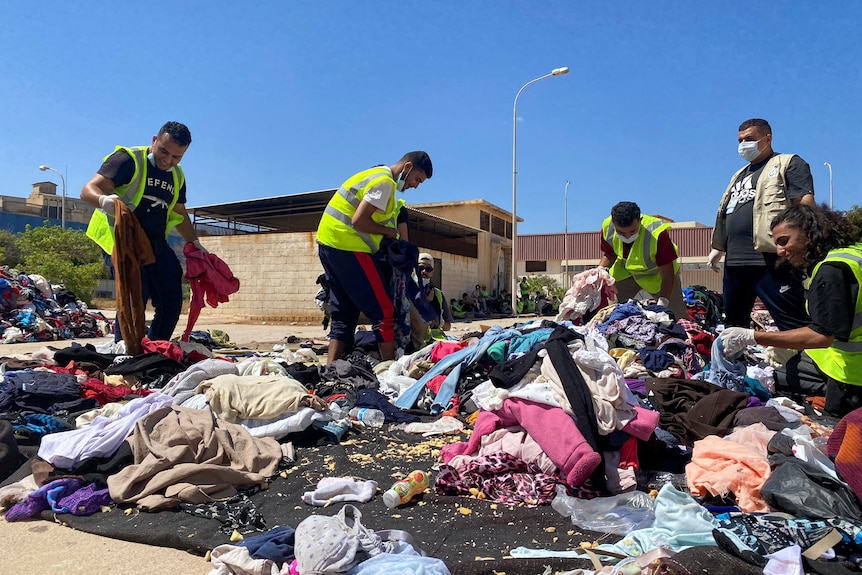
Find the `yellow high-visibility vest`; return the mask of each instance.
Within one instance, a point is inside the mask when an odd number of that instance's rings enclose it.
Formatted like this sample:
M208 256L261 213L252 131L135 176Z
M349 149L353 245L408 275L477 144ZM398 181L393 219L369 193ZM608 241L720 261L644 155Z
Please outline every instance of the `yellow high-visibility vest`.
M135 170L130 182L115 188L115 193L122 198L125 203L133 208L139 204L144 193L149 163L147 159L148 146L132 147L117 146L114 151L121 150L127 153L134 159ZM95 242L108 254L112 254L114 245L114 239L113 218L109 217L103 210L97 208L92 215L85 234ZM180 191L185 180L182 168L178 164L172 171L174 188L173 195L166 214L166 225L165 238L169 235L170 231L183 221L183 216L172 211L178 200ZM133 191L131 197L127 197L129 191Z
M317 232L317 241L324 245L346 251L372 253L378 252L383 235L377 234L370 234L354 229L352 219L368 189L381 186L391 186L393 191L384 211L377 210L371 215L374 222L395 229L399 207L394 194L396 184L388 167L380 166L359 172L344 182L330 200L321 218Z
M858 385L862 385L862 243L858 243L852 246L831 250L823 261L817 264L813 271L813 279L822 265L827 262L840 262L849 266L860 288L852 317L851 331L847 342L833 340L831 347L805 350L818 367L822 371L831 378L843 383Z
M658 293L661 288L661 276L655 260L659 235L670 227L668 223L652 216L642 215L639 235L631 246L627 257L623 258L623 243L617 234L610 216L605 219L602 226L602 236L613 247L616 259L609 271L610 275L617 281L632 277L643 289L652 294ZM675 275L679 270L679 263L677 259L673 262ZM678 248L674 243L674 248L678 255Z

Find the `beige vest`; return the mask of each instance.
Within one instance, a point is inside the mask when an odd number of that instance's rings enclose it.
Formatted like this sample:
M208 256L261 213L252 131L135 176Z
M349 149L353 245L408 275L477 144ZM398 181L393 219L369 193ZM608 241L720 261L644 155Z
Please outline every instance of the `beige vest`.
M785 174L790 161L794 154L777 154L768 160L762 170L756 186L753 210L753 228L754 250L762 252L776 252L776 248L772 238L770 225L774 217L791 205L786 195L786 187ZM727 244L726 218L724 213L729 201L731 191L738 178L747 167L746 165L734 174L721 200L717 215L712 238L712 248L727 251Z

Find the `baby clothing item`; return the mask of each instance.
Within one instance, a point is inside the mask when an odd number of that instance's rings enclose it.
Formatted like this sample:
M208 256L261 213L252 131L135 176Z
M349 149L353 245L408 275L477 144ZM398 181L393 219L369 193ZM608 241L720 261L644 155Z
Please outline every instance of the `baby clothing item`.
M377 483L372 480L357 480L352 477L325 477L318 482L316 491L304 492L302 499L304 503L316 506L327 506L333 503L346 502L358 502L365 503L371 500L377 489Z
M357 508L351 505L346 505L333 517L314 515L306 518L297 526L295 536L296 570L303 575L325 575L345 572L364 560L382 553L388 553L394 551L396 543L391 541L384 542L379 536L361 524L361 514Z
M430 422L424 422L410 423L405 426L405 432L417 434L421 434L425 437L444 434L448 435L459 434L464 428L463 423L454 417L446 416L442 416L437 420Z

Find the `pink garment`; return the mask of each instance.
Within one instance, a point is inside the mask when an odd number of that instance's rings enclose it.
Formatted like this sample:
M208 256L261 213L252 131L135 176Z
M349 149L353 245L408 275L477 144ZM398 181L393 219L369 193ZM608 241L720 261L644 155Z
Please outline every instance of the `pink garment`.
M770 474L766 446L775 432L769 430L760 423L743 428L724 438L713 435L708 436L694 443L691 462L686 467L686 473L688 486L692 493L703 496L708 492L715 496L723 496L730 492L736 496L737 503L741 510L749 513L769 511L769 507L763 499L760 490L763 484Z
M660 413L638 406L634 407L636 413L635 417L627 422L621 430L640 440L647 441L653 433L658 425Z
M443 341L438 341L431 350L430 360L435 364L445 357L464 348L469 343L466 341L455 342Z
M235 277L226 263L214 254L204 252L192 243L186 243L183 252L186 258L186 277L191 287L192 294L190 303L188 323L182 337L182 341L187 341L201 310L207 304L215 308L220 303L229 302L229 295L237 292L241 286L239 280Z
M544 474L556 476L558 472L557 467L543 451L539 445L520 426L498 429L481 438L481 445L476 456L481 456L500 452L504 452L520 459L525 462L535 464ZM459 471L463 471L469 462L476 458L471 455L458 455L449 460L448 464Z
M474 454L478 451L482 437L499 428L520 425L539 445L557 467L568 484L574 487L580 486L601 463L601 456L592 449L577 428L572 417L560 408L515 398L507 398L500 409L492 412L481 411L475 423L473 432L468 442L453 443L442 448L441 453L444 463L448 463L456 455Z
M560 321L579 321L585 313L598 309L607 305L610 299L616 294L615 281L606 270L598 268L592 268L578 274L573 278L573 284L564 297L555 320Z

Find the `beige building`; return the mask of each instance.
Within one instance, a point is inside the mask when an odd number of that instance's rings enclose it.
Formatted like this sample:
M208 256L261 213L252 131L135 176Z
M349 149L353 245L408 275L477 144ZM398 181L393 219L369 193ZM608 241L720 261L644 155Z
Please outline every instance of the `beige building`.
M486 286L491 294L509 289L511 275L512 217L511 213L485 200L475 199L466 201L410 204L411 209L431 214L447 220L465 225L478 230L477 257L477 274L463 286L465 292L474 287L476 283Z
M191 208L193 221L204 246L224 260L241 282L241 289L226 303L204 313L243 317L250 320L317 321L322 315L312 300L319 287L315 281L323 271L317 255L315 235L320 217L335 189ZM485 283L490 288L498 266L506 273L508 258L499 255L503 248L493 248L504 239L480 228L486 219L490 222L500 220L499 215L508 213L487 202L475 201L465 203L408 205L408 238L435 258L434 280L449 298L458 297L477 283ZM459 207L465 213L474 212L476 227L422 207ZM496 220L490 220L492 212Z
M204 245L225 260L241 282L241 290L229 302L205 313L243 317L250 320L315 321L322 317L313 300L319 286L314 282L323 271L317 255L315 234L320 217L334 189L293 195L190 208L196 228ZM462 293L471 291L477 283L487 286L489 291L508 289L511 276L511 213L485 200L409 204L408 238L435 258L435 281L449 298L458 298ZM552 234L518 235L518 276L547 274L566 286L573 275L598 264L600 231ZM696 222L672 222L671 238L679 246L683 285L702 285L720 293L722 275L709 269L706 262L712 229Z
M33 183L31 194L27 197L0 195L0 212L39 218L43 221L46 219L57 225L61 225L64 202L65 204L65 221L69 227L80 228L86 226L94 209L82 201L75 192L75 197L66 196L65 203L61 192L58 193L57 184L45 181Z

